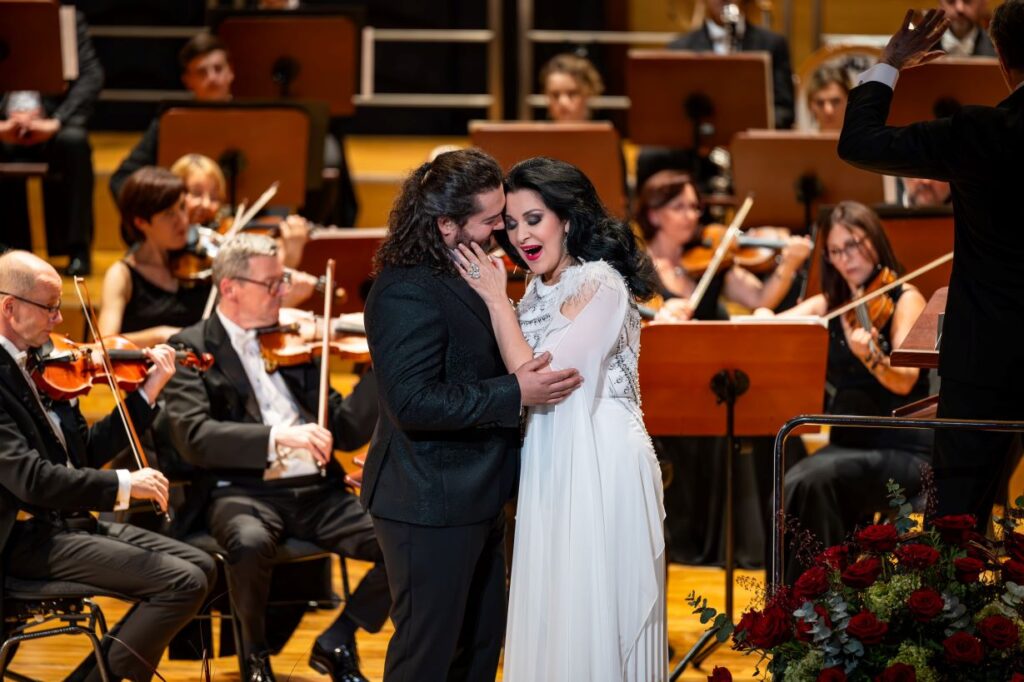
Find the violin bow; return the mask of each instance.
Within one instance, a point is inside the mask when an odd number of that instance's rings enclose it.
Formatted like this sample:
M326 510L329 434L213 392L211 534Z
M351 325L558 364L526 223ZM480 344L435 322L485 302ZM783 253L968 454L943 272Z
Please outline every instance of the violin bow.
M324 293L323 329L322 335L318 415L318 424L323 428L328 428L329 369L330 355L330 331L329 327L332 314L332 306L333 296L328 293ZM325 280L327 292L333 292L335 271L335 259L328 259L326 267ZM320 476L326 476L326 465L320 465Z
M700 304L718 270L731 242L737 235L753 203L753 194L749 193L726 231L707 268L698 283L689 300L690 308L695 310Z
M830 312L821 318L823 323L827 323L833 319L842 315L850 310L879 296L886 293L896 287L901 285L946 263L953 259L953 252L948 253L876 290L853 300L842 306Z
M81 304L84 316L91 334L99 347L108 385L115 400L116 408L129 438L129 443L135 462L139 469L151 467L131 416L126 407L122 394L115 381L113 366L104 338L95 322L95 315L85 279L76 275L73 279L75 290ZM161 512L154 501L152 501L155 510L163 515L169 523L171 519L169 509Z
M224 236L223 243L239 232L277 193L279 186L279 182L275 181L257 200L248 210L240 210L244 203L240 207L238 217L233 222L231 227ZM209 318L212 312L218 296L218 287L216 282L212 282L212 286L201 318L205 320Z

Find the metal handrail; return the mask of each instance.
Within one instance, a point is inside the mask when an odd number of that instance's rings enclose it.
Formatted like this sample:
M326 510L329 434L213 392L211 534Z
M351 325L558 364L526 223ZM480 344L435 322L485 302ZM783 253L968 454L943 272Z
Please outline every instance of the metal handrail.
M773 516L769 589L773 590L782 584L783 574L785 523L784 512L784 483L785 467L783 454L786 440L794 429L801 426L835 426L869 428L931 429L947 430L958 429L1003 432L1024 432L1024 422L974 419L887 417L874 417L850 415L819 415L800 415L786 422L776 436L773 455Z

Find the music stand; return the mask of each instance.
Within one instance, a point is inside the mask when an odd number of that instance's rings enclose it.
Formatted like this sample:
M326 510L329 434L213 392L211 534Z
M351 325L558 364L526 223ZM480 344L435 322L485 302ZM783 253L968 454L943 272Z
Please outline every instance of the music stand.
M883 201L883 181L879 175L856 168L842 161L837 154L838 133L809 133L767 130L753 130L736 134L731 145L735 196L745 196L752 191L756 200L747 219L748 224L788 227L797 232L809 231L816 205L850 199L871 205Z
M624 163L618 133L610 122L553 123L549 122L502 122L470 121L469 126L470 143L490 153L506 171L519 161L536 156L552 157L575 165L590 179L603 203L619 218L626 218L628 213L627 200L625 192Z
M953 219L952 208L945 206L908 209L894 206L876 206L875 209L879 216L896 258L908 273L953 250ZM947 263L920 276L911 282L927 300L940 288L948 285L953 263ZM820 272L822 266L821 253L824 246L821 239L816 239L809 262L809 269L804 295L804 299L821 292ZM819 224L825 224L833 206L822 206L819 213Z
M901 126L951 115L964 104L994 106L1007 97L1009 93L996 59L979 57L963 58L943 57L933 62L901 71L899 81L894 93L887 124L893 126Z
M326 101L331 116L352 116L355 112L354 100L358 64L360 27L363 14L355 9L333 8L319 8L313 10L220 12L215 15L213 28L232 54L232 66L235 76L232 86L235 95L256 98L295 98Z
M755 52L722 55L671 50L629 50L627 65L627 94L631 102L628 115L629 136L635 144L696 149L729 145L735 133L751 129L774 128L774 110L770 58L767 53Z
M70 30L66 30L60 4L51 0L7 0L0 3L0 93L21 90L32 90L47 94L61 94L65 88L65 81L77 78L77 46L73 7L64 8L70 11Z
M168 167L185 153L200 153L218 161L228 179L228 200L231 205L237 205L239 199L255 200L275 181L281 183L273 203L293 207L302 206L307 188L320 186L323 158L323 139L326 122L322 106L320 116L311 115L316 103L231 102L221 103L200 102L175 104L165 109L160 117L158 165Z
M372 281L373 257L386 235L386 228L360 228L356 229L326 228L314 232L305 246L301 260L297 269L316 275L323 274L328 259L333 258L337 264L335 272L336 285L344 288L347 299L335 306L335 313L363 312L365 304L365 297ZM323 299L321 294L316 293L299 307L315 312L323 312Z
M639 376L646 428L652 436L725 436L727 442L725 516L725 613L731 623L733 619L734 538L733 533L733 463L740 436L772 435L794 415L822 409L828 345L827 329L817 322L776 319L742 322L695 322L648 326L642 330ZM708 640L703 638L675 669L670 679L677 679L691 659L703 660L718 644L701 651Z

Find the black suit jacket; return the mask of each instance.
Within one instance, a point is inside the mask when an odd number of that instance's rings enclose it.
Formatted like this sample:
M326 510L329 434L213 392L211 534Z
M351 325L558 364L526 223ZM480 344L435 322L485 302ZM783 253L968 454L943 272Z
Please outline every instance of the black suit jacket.
M408 268L384 267L369 294L365 311L367 335L380 389L380 416L364 469L362 501L372 514L390 520L429 526L455 526L495 519L514 491L518 479L520 394L517 378L506 371L493 334L489 315L483 301L458 277L438 274L425 265Z
M5 546L19 510L39 515L52 510L66 512L113 509L118 491L118 478L115 471L98 469L128 445L128 438L118 416L113 414L88 427L76 404L64 401L53 404L69 449L65 451L22 373L5 349L0 348L0 550ZM141 396L132 392L125 401L133 420L140 433L149 427L156 412ZM69 458L74 468L66 466Z
M851 91L838 148L840 157L858 167L886 174L942 180L951 183L954 213L954 258L940 352L939 375L980 386L1007 387L1024 382L1024 238L1024 203L1019 199L1024 177L1024 89L1019 89L996 107L968 106L952 117L896 128L885 125L894 92L886 85L870 81Z
M242 487L263 488L263 474L268 465L267 452L271 427L263 424L258 404L241 362L218 316L214 314L209 318L183 330L169 341L213 356L214 364L205 374L181 366L165 388L163 395L176 449L186 461L204 472L194 483L203 494L190 494L190 504L205 504L205 495L217 480L229 480ZM335 447L344 450L356 449L368 442L377 416L376 380L370 371L361 380L351 395L344 399L331 388L329 399L329 419ZM306 420L316 422L319 385L319 362L278 369ZM345 472L336 459L332 459L326 472L341 484Z
M46 116L60 120L62 127L74 126L85 127L97 101L104 82L104 73L88 34L88 27L81 11L76 11L76 22L77 53L79 72L78 78L71 82L63 95L47 95L42 97L42 103ZM0 99L0 117L6 118L6 95Z
M772 85L774 93L775 127L781 129L792 128L795 116L794 109L794 93L793 78L788 44L784 36L752 24L747 21L740 47L742 52L765 51L770 53L772 69ZM700 52L712 52L713 44L705 23L700 28L683 35L670 43L667 48Z

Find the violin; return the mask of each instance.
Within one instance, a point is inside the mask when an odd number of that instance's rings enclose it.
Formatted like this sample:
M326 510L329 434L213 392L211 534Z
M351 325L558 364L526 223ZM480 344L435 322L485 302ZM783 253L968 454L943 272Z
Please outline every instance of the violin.
M778 237L758 236L750 232L741 234L731 241L723 258L720 268L728 268L734 263L754 272L766 272L773 269L775 252L786 247L788 242L782 237L781 228L754 228L772 230ZM727 230L725 226L718 224L711 224L704 228L699 238L684 250L681 264L690 278L699 278L709 266Z
M31 375L40 392L55 400L69 400L87 394L97 382L107 385L108 375L103 363L96 357L98 349L94 344L77 343L62 335L51 334L49 343L40 348L34 359ZM108 354L112 362L114 382L119 389L129 391L137 389L145 382L150 362L138 346L121 336L105 338ZM209 354L198 355L192 352L177 351L176 362L205 372L213 363L213 357Z
M323 355L324 328L323 317L309 314L304 311L294 311L282 309L283 317L296 317L293 321L258 329L256 333L265 367L268 372L275 372L280 366L288 367L306 364ZM368 345L365 335L339 332L336 325L332 323L330 337L327 342L330 355L358 362L368 362L370 358Z
M890 296L878 295L859 303L843 315L844 320L850 328L861 327L869 331L873 328L880 331L888 323L895 311L895 303ZM865 298L871 294L896 281L897 275L889 267L879 266L872 278L856 292L854 298ZM880 337L879 342L881 352L889 355L890 349L887 340Z

